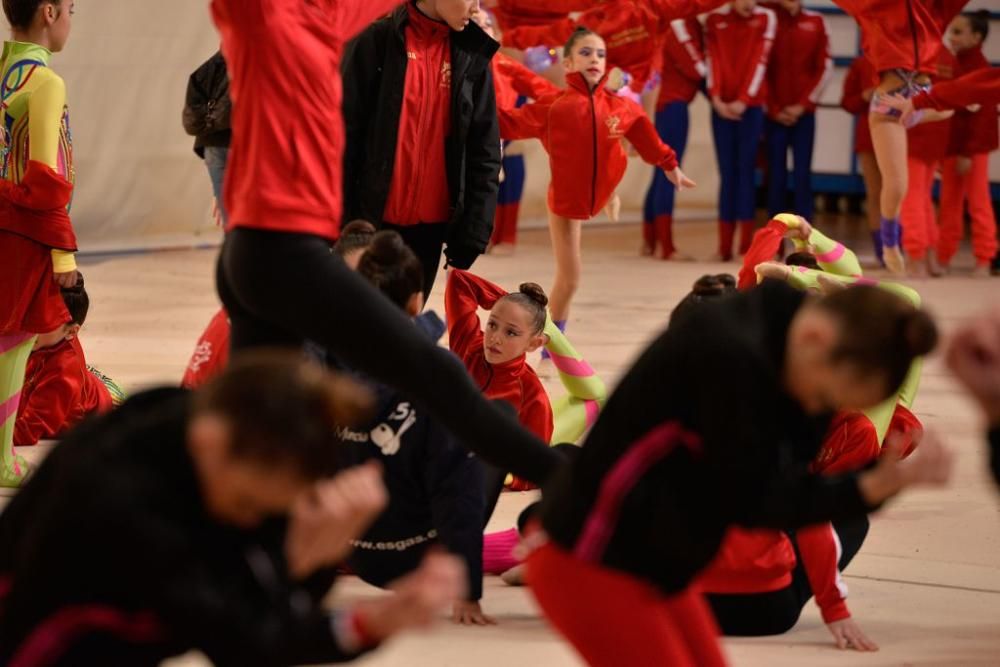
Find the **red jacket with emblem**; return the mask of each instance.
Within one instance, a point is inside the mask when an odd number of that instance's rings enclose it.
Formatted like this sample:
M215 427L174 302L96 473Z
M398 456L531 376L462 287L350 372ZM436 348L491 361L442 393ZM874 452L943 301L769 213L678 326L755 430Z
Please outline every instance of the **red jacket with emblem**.
M777 27L777 19L773 11L756 6L750 16L744 16L728 8L709 16L706 23L706 51L709 65L708 88L710 96L719 98L726 103L740 101L749 106L762 106L766 99L766 74Z
M552 174L548 195L549 208L555 214L569 219L588 220L604 209L624 175L629 160L621 141L626 138L636 148L644 161L670 172L677 167L676 155L672 148L663 143L643 109L634 102L607 91L604 78L592 91L582 74L574 73L567 77L568 89L513 110L499 110L501 134L506 140L539 138L547 150Z
M499 0L493 10L501 29L505 31L526 26L543 26L564 19L571 12L585 11L601 0Z
M540 380L523 356L502 365L493 365L486 361L483 346L484 336L477 313L479 307L490 311L498 300L508 293L486 280L464 271L453 269L449 273L445 296L446 319L448 324L449 347L463 362L476 383L488 398L506 401L517 410L520 424L547 443L551 440L553 429L553 416L550 401Z
M703 79L707 76L707 67L704 55L704 41L702 25L696 18L672 20L663 37L663 49L660 92L657 102L657 109L662 110L666 105L676 102L690 103L696 95Z
M14 441L15 446L28 446L37 444L40 440L56 438L90 414L108 412L113 406L112 396L102 381L89 371L79 339L74 337L51 347L38 350L31 354L28 361L22 393L15 424Z
M821 94L833 71L833 66L826 23L821 14L803 8L795 16L777 3L766 3L762 5L775 12L778 22L767 75L767 114L774 119L787 106L802 105L807 113L815 112Z
M851 15L859 24L862 34L862 48L879 73L894 69L933 74L939 51L943 50L942 35L948 24L967 4L968 0L832 0Z
M183 376L181 387L188 389L195 389L200 387L220 373L227 366L229 354L231 333L231 326L227 313L224 308L216 313L199 339Z
M998 133L997 111L996 104L985 104L977 111L973 112L963 108L957 109L951 123L951 134L948 154L970 157L979 154L990 153L1000 148L1000 137ZM958 67L956 78L974 72L991 68L990 64L979 47L957 53Z

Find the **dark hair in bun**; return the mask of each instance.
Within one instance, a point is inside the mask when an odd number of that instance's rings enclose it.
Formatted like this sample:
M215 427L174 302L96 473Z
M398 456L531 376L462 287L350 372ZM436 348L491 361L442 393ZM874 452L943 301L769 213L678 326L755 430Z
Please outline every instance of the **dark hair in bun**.
M338 256L343 257L352 252L365 249L371 244L372 240L376 233L376 228L369 222L362 220L356 220L349 223L342 228L340 236L334 247L334 251Z
M84 278L82 273L78 273L77 282L72 288L60 288L61 295L72 319L71 323L82 326L86 320L89 310L90 303L89 296L84 285Z
M413 294L423 291L423 268L420 261L398 233L394 231L383 231L375 233L370 244L359 262L357 271L398 306L405 309Z
M841 323L839 339L831 354L833 361L852 364L863 374L883 374L887 382L887 396L898 391L915 359L933 351L939 340L938 329L930 315L895 293L875 286L859 285L825 296L817 303L837 318Z
M590 35L600 36L595 32L583 26L578 26L571 35L565 45L563 51L564 57L569 57L572 55L572 51L577 42L583 38Z
M788 255L785 260L785 264L789 266L798 266L818 270L820 269L818 262L815 256L806 252L796 252Z
M712 301L728 295L736 293L736 278L729 274L717 274L715 275L705 275L698 279L692 287L692 291L680 301L671 314L670 321L672 323L692 310L697 305L707 301Z
M971 31L975 34L980 34L983 42L989 37L991 15L989 10L981 9L980 10L969 12L963 14L969 22Z
M549 300L542 287L535 283L522 283L517 292L506 295L503 299L517 304L529 312L532 322L532 335L539 335L544 329L547 317L547 307Z

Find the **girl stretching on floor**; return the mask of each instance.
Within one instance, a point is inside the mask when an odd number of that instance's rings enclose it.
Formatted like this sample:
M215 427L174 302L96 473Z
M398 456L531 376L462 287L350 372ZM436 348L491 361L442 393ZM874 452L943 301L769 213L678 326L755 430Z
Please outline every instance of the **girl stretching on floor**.
M908 188L907 127L899 123L900 113L886 102L886 98L896 93L908 98L930 88L930 75L934 74L939 51L943 48L942 33L953 17L959 13L968 0L911 0L905 3L876 0L833 0L858 22L862 32L863 50L879 74L880 82L870 104L870 126L875 153L882 176L882 188L880 200L882 243L885 263L893 273L901 274L906 270L901 247L900 211ZM909 125L948 118L952 114L927 111L923 114L909 118Z
M905 461L886 455L872 470L828 479L806 472L805 466L817 455L832 410L868 408L895 394L914 358L932 350L938 334L931 318L891 293L865 285L817 299L771 280L760 288L693 309L654 341L620 383L576 459L553 479L543 500L542 523L548 538L527 559L527 580L547 617L592 666L651 665L714 667L724 664L711 615L692 581L715 556L729 525L790 529L820 522L861 518L910 485L944 483L950 476L951 456L937 440L925 438L918 453Z
M580 247L582 222L593 217L606 206L625 173L627 156L622 144L623 137L632 143L645 161L663 169L671 183L680 190L696 186L679 168L674 151L660 140L653 125L638 104L608 91L605 87L607 62L605 42L598 34L579 27L565 44L563 65L567 72L567 89L516 110L499 110L501 135L509 139L540 138L549 154L552 177L548 193L549 226L556 266L556 277L550 295L550 312L558 328L564 332L572 298L580 283L581 263Z

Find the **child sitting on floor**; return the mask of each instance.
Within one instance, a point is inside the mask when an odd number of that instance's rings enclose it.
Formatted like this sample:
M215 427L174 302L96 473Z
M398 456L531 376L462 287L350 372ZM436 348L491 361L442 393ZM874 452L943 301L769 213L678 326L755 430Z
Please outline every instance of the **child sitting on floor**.
M90 414L106 412L123 400L123 393L112 381L88 368L78 334L87 317L90 299L85 289L83 276L79 275L76 285L71 288L62 288L60 293L73 320L48 333L39 335L28 361L24 387L15 424L14 446L32 446L41 440L55 438Z

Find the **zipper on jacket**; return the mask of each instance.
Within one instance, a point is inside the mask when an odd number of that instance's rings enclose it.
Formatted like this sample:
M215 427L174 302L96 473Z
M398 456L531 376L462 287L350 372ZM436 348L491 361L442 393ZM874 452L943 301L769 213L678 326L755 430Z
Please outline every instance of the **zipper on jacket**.
M906 3L909 23L913 42L914 64L913 70L916 75L919 71L920 64L919 47L919 43L917 33L917 27L912 5L912 0L907 0Z
M596 189L598 170L597 164L598 156L598 150L597 121L594 94L594 90L590 88L589 82L584 81L588 85L590 104L592 117L593 165L591 195L591 207L590 205L591 216L596 215L595 206L596 208Z
M488 376L485 384L481 388L481 392L485 393L494 378L494 370L491 363L490 365L487 361L488 372Z

